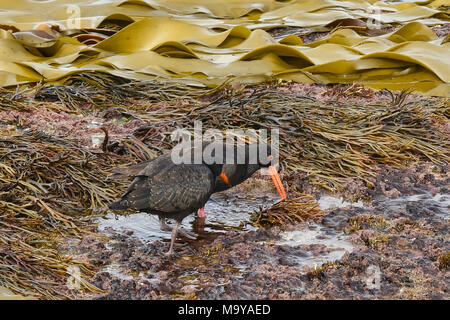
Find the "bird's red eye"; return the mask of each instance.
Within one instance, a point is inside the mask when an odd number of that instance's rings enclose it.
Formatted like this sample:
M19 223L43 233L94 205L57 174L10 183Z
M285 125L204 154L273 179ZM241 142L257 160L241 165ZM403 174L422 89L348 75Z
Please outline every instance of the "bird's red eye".
M224 171L223 170L219 176L227 185L230 185L229 179L228 178Z

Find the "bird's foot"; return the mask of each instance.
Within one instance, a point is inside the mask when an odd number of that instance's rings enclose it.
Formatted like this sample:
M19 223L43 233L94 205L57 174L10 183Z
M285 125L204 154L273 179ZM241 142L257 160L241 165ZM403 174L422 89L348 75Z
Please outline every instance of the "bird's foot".
M197 239L197 235L194 233L188 231L182 228L179 228L178 230L178 234L180 234L180 235L189 239L193 240Z
M164 253L165 256L169 258L171 258L173 255L173 249L171 250L167 251L169 252Z
M198 217L203 218L201 219L206 219L206 216L205 211L203 206L202 208L198 209L197 213Z
M195 240L197 238L196 234L188 231L182 228L178 228L178 234L189 239ZM173 228L165 223L165 219L161 218L160 221L160 230L165 231L173 231Z
M169 250L166 254L166 256L171 257L173 253L173 248L177 235L180 224L180 221L177 221L175 226L172 230L171 241L169 248ZM165 219L164 218L160 218L160 222L163 223L165 223Z

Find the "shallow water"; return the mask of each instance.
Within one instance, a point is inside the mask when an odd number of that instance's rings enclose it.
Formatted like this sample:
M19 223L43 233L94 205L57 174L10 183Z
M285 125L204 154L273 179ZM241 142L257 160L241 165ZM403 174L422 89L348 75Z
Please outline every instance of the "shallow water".
M433 195L429 193L425 193L408 196L404 196L392 199L380 200L374 202L390 208L393 210L404 209L409 205L418 206L422 206L432 210L438 216L446 220L450 219L450 195L440 193Z
M198 239L212 239L219 234L232 230L243 232L257 229L249 223L250 215L261 207L268 207L280 200L276 196L254 197L229 196L225 194L217 194L212 196L204 208L207 218L205 224L201 224L195 214L183 219L182 228L196 235ZM310 267L319 266L325 262L339 260L347 252L351 253L355 247L348 241L348 237L342 233L337 233L331 229L312 222L306 229L283 232L280 235L282 239L269 245L273 245L305 248L300 255L295 251L287 256L293 259L297 265ZM168 242L171 236L170 232L160 230L158 217L144 213L138 213L126 216L120 216L108 213L105 218L98 218L99 230L108 234L112 230L138 239L144 243L158 240ZM419 194L391 199L378 200L373 203L396 210L403 208L408 205L418 205L417 201L428 208L434 208L435 215L449 220L450 196L442 194ZM322 196L318 201L320 208L324 210L339 207L351 207L366 208L362 202L351 203L339 198L328 196ZM320 250L314 254L306 246L324 246L323 250ZM191 243L195 245L195 241Z
M133 276L123 273L120 265L115 263L113 263L108 265L102 270L105 272L107 272L113 276L118 278L122 280L132 280L133 278Z
M322 245L326 247L326 249L317 254L305 250L303 256L292 255L292 257L298 265L312 267L319 266L326 262L330 262L341 259L347 252L350 253L356 248L347 240L349 237L343 234L338 234L318 224L309 224L308 229L282 232L280 235L282 240L276 242L277 245L287 245L293 247L316 245Z
M241 198L236 196L230 197L223 195L213 195L204 208L207 216L205 224L200 227L196 220L196 215L190 215L183 220L182 227L186 230L194 233L200 237L205 237L209 233L222 233L230 230L245 231L256 230L256 228L249 223L250 214L261 207L267 207L272 205L279 200L275 197L265 197L255 198L249 197ZM99 231L107 233L109 228L119 233L132 231L132 236L137 238L143 242L159 240L170 240L171 235L170 232L160 230L158 217L145 213L138 213L126 216L116 216L109 212L104 218L99 218Z
M217 194L212 196L204 208L207 216L205 225L201 225L196 215L190 215L183 220L182 228L195 234L198 239L213 238L219 234L231 230L244 232L258 229L249 223L250 215L259 208L271 206L280 199L275 196L253 197L228 196L225 194ZM337 234L331 230L318 224L309 224L306 229L284 232L280 234L281 240L274 242L269 241L266 245L287 246L295 249L285 255L296 265L310 267L319 266L326 262L338 260L347 252L352 252L354 247L344 234ZM105 218L98 218L100 232L109 233L113 230L136 238L145 243L158 240L166 242L170 241L171 233L160 230L158 217L144 213L138 213L126 216L116 216L109 212ZM318 200L322 209L354 205L361 207L362 203L351 204L340 199L326 196ZM323 248L314 253L307 248L300 249L305 246L319 246ZM112 267L112 274L116 274L114 267ZM241 271L246 270L246 266L242 266ZM191 244L196 246L195 241Z
M275 196L251 197L228 196L223 194L218 194L212 196L205 206L205 212L207 216L206 223L199 229L195 215L190 215L183 220L182 227L188 231L192 231L198 236L203 236L208 233L221 232L225 232L230 230L245 231L256 230L256 228L249 223L250 214L262 207L268 207L280 200ZM133 236L144 242L159 240L170 240L170 232L160 231L159 221L157 217L146 213L138 213L126 216L115 215L110 212L103 218L98 219L100 231L105 232L110 228L117 232L127 232L132 231ZM352 203L347 202L342 199L329 196L323 196L318 201L320 208L325 210L330 208L351 206L362 207L364 206L362 202ZM168 220L168 224L172 223Z
M423 193L409 196L405 196L389 199L391 198L380 199L373 201L373 204L380 205L387 207L393 210L405 209L407 205L418 206L422 206L433 210L437 216L441 217L447 220L450 219L450 195L440 193L433 195L430 193ZM367 205L360 201L352 203L348 202L343 199L330 196L322 196L318 201L320 209L325 210L336 208L350 207L367 208Z

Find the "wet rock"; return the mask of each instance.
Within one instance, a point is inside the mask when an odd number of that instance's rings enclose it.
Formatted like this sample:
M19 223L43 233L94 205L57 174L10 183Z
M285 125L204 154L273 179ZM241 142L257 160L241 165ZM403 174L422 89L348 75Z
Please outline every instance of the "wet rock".
M278 259L278 263L281 265L288 266L292 266L297 265L297 263L286 257L282 257Z

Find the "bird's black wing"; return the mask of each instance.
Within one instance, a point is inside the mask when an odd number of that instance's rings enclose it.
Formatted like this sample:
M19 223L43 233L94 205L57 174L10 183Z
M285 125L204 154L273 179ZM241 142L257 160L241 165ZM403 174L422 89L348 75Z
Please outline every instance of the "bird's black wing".
M111 174L108 177L108 179L115 180L124 180L138 176L141 172L143 170L153 162L156 160L159 161L163 159L161 158L167 159L171 157L171 152L173 151L169 151L164 154L158 157L146 160L142 162L121 167L115 168L113 169ZM207 141L202 143L202 148L204 148L212 142ZM194 146L188 148L187 152L194 152ZM153 170L151 165L146 172ZM186 151L183 148L182 152Z
M139 173L141 171L152 161L155 159L151 159L136 164L132 164L124 167L114 168L111 173L108 177L108 179L117 180L127 180L125 179L136 177Z
M154 161L138 174L120 200L110 206L111 209L123 209L130 208L135 209L156 211L164 213L183 212L192 212L204 206L212 193L214 188L214 176L211 170L205 165L194 165L186 164L174 165L169 159L170 163L166 160Z
M150 172L151 173L155 172L162 169L160 168L165 165L171 164L171 156L170 152L169 152L155 158L146 160L142 162L136 164L132 164L124 167L115 168L112 170L112 174L108 176L109 179L116 180L123 180L136 177L140 175L146 175Z
M171 168L164 173L153 176L152 181L152 187L150 197L151 206L159 211L166 212L183 211L187 210L192 211L196 210L204 206L213 192L215 182L215 178L211 170L205 165L199 165L181 164Z

